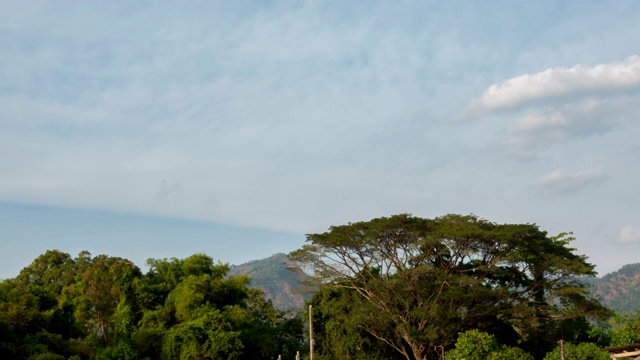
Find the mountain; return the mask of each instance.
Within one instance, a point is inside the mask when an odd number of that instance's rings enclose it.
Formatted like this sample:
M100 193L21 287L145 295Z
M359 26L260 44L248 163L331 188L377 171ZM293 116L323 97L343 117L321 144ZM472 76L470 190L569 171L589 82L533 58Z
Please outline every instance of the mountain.
M640 263L629 264L614 272L608 274L592 282L592 289L603 305L619 313L631 313L640 308Z
M270 299L278 310L302 309L305 300L309 299L315 290L304 284L306 277L300 270L297 265L284 254L279 253L264 259L251 261L241 265L231 266L231 275L246 274L251 278L251 286L261 289L265 292L266 298ZM640 308L640 263L624 265L621 269L598 278L590 278L584 279L590 286L597 297L605 306L619 313L631 313Z
M239 265L231 266L230 275L247 274L251 279L250 286L264 290L267 299L271 300L275 308L282 310L302 309L304 305L304 301L310 298L313 293L313 289L303 283L306 279L306 277L299 267L284 254L279 253L264 259L251 261L247 263Z

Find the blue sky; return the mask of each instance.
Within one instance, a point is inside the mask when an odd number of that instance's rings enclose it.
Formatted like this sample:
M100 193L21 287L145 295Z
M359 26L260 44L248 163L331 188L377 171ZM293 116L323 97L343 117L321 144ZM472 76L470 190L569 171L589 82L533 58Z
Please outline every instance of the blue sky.
M577 239L573 245L604 273L636 261L640 248L640 48L640 1L441 2L417 1L371 1L151 2L0 1L0 256L0 278L11 277L46 249L59 249L75 255L81 250L125 257L142 266L146 258L179 257L202 251L223 262L238 263L296 249L304 243L304 234L324 231L330 226L403 212L430 218L448 213L473 214L500 223L535 223L552 234L572 230Z

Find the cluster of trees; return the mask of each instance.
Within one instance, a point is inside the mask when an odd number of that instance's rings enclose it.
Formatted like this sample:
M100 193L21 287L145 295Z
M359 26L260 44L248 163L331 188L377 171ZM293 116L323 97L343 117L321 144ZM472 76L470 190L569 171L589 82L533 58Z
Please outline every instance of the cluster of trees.
M332 227L325 233L307 235L307 245L289 255L321 284L312 298L317 359L405 359L410 360L445 359L559 359L558 340L566 339L565 359L606 359L609 355L599 350L605 345L623 345L639 341L640 333L632 329L640 315L610 318L612 312L595 299L582 278L595 275L594 267L568 246L572 239L569 233L551 237L533 224L496 224L473 216L449 215L433 219L422 219L406 214Z
M0 282L0 359L13 359L58 360L63 359L202 359L208 356L214 359L275 359L280 354L291 359L303 345L303 321L300 315L282 313L275 309L259 289L248 288L249 278L245 276L228 276L229 268L226 264L216 263L209 256L196 254L185 259L149 259L148 264L149 270L145 275L131 262L125 259L103 255L93 257L87 252L82 252L74 259L68 254L53 250L41 255L15 278Z
M594 267L570 247L571 234L550 235L531 224L497 224L473 216L449 215L428 220L404 214L333 227L324 233L307 235L307 244L289 255L318 285L308 304L313 306L315 360L397 359L418 360L551 360L560 358L559 340L563 340L565 360L609 359L602 347L640 343L640 313L614 314L595 299L583 279L595 276ZM145 275L129 260L101 255L94 257L84 251L75 258L56 250L41 255L15 278L0 282L0 359L58 360L63 359L238 359L294 359L297 351L307 358L306 310L287 314L275 308L262 291L250 287L247 275L230 275L228 266L200 253L184 259L150 259Z

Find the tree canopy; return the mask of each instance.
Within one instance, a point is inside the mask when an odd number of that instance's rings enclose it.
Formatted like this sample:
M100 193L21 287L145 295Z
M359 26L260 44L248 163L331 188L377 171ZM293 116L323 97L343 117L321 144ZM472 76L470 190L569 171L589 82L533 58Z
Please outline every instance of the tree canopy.
M383 359L394 360L476 359L533 359L558 358L558 341L564 339L566 358L606 358L600 348L638 342L640 312L611 316L611 312L594 299L584 281L595 274L593 266L570 246L571 234L551 236L533 224L498 224L470 215L450 215L429 219L403 214L332 227L327 232L307 235L307 243L289 256L315 280L316 290L308 303L313 306L315 360ZM148 259L146 274L128 259L81 252L76 258L57 250L47 251L23 269L16 278L0 281L0 359L67 359L71 360L150 359L198 359L209 358L233 360L294 358L297 351L306 354L307 340L302 309L286 313L275 308L260 289L251 288L248 275L231 274L229 266L201 253L182 259Z
M350 323L391 348L406 359L436 359L453 346L459 333L472 329L488 330L502 328L502 334L509 333L534 347L541 345L543 334L540 330L553 322L585 316L606 317L609 313L589 292L578 277L595 275L594 267L567 245L572 241L570 234L550 236L533 224L497 224L474 216L450 215L427 219L401 214L367 221L332 227L326 233L307 234L307 244L289 255L304 267L325 287L342 288L355 293L362 301L356 316L350 318Z
M301 315L293 313L286 314L275 309L260 290L247 287L250 279L245 276L228 276L229 266L221 263L204 254L195 254L184 259L152 259L148 261L149 270L145 275L130 260L104 255L92 256L87 252L81 252L75 259L63 252L52 250L38 257L15 278L0 282L0 359L94 359L103 360L164 359L199 360L205 357L232 360L275 358L280 354L292 358L303 343L303 327Z

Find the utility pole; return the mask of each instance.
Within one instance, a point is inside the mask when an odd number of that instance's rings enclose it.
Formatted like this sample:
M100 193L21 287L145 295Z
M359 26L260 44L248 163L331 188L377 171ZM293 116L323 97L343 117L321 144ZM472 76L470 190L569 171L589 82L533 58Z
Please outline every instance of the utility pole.
M561 319L560 322L560 327L561 339L559 343L560 343L560 348L561 360L565 360L564 343L563 324Z
M310 351L310 360L313 360L314 356L314 346L313 333L312 314L312 305L309 305L309 331Z

